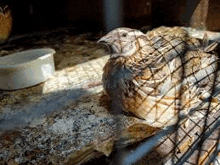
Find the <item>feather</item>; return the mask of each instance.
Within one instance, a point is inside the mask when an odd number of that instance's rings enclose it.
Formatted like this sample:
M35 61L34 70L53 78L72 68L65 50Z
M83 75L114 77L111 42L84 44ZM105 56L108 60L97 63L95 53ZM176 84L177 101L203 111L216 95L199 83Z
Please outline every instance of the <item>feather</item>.
M201 46L197 39L189 37L186 32L181 28L176 27L172 28L162 27L153 30L145 34L137 30L126 28L118 28L110 32L99 40L99 43L103 42L108 45L114 50L104 68L103 79L103 84L109 84L116 88L113 89L108 86L104 85L104 88L108 95L110 100L114 101L117 97L117 103L125 112L131 112L137 117L145 119L148 124L155 127L164 127L173 124L177 121L177 110L181 110L180 114L186 114L192 109L199 106L199 105L210 97L208 94L209 88L204 89L203 86L208 86L214 79L214 74L217 69L218 58L213 50L217 47L217 43L208 44L208 38L206 33ZM203 107L207 107L206 102ZM213 96L212 100L216 100Z

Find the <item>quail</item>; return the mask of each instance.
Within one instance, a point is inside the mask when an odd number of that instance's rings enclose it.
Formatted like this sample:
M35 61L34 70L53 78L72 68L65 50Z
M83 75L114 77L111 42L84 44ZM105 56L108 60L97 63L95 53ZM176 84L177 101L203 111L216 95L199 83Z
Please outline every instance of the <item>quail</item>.
M184 29L179 27L170 28L168 27L161 27L148 32L145 34L138 30L123 27L113 30L101 38L98 42L107 46L110 51L110 57L103 69L103 86L109 98L115 106L119 106L124 111L133 113L136 116L145 120L149 125L162 128L173 124L177 122L177 114L186 114L201 103L210 96L202 87L213 80L214 74L217 68L217 64L218 58L214 50L218 43L213 43L210 45L206 44L207 36L204 37L204 41L201 43L196 39L188 36Z

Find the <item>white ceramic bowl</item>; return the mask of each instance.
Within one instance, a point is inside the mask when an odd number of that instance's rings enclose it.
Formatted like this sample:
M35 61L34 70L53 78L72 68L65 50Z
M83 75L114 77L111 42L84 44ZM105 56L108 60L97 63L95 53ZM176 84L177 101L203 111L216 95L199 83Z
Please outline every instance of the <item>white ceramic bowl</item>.
M33 86L42 82L43 82L54 75L54 62L53 55L56 51L50 48L41 48L39 49L33 49L16 53L2 57L0 57L0 89L3 90L12 90L24 88L28 87Z

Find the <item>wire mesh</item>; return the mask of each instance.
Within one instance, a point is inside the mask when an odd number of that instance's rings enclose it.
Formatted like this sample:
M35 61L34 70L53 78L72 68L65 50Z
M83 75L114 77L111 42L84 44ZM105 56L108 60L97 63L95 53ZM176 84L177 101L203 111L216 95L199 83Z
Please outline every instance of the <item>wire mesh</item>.
M160 132L155 135L139 146L133 151L126 153L121 153L114 163L117 164L127 165L136 163L154 149L159 149L163 154L163 164L209 164L215 160L215 164L218 163L217 156L219 152L219 138L220 134L219 123L220 116L219 109L219 99L218 95L219 89L219 82L218 59L216 53L212 48L216 43L209 44L205 37L200 43L190 37L175 36L171 34L150 36L147 33L146 36L135 37L136 46L137 50L127 59L131 64L127 76L117 76L120 74L111 77L113 83L107 84L114 87L115 93L113 101L113 111L117 111L120 115L124 107L129 107L131 112L137 116L149 121L150 126L163 128ZM119 30L117 36L120 42L123 43L123 36L122 38ZM123 54L123 45L121 43L121 54ZM118 60L126 58L119 55ZM123 67L126 68L126 61L125 63ZM118 68L118 72L123 71ZM129 92L134 93L129 96ZM108 94L108 85L106 88ZM120 107L114 108L116 105ZM118 105L123 103L123 106Z
M24 119L28 118L33 119L60 108L62 110L54 114L55 117L47 117L54 122L47 124L52 128L58 125L56 121L68 121L67 126L71 129L64 133L60 127L57 130L62 132L62 140L59 139L61 135L53 132L49 135L48 126L37 126L36 136L30 137L33 134L32 129L26 128L27 135L25 132L14 146L21 150L16 156L22 160L24 154L29 147L37 148L39 144L44 144L45 150L39 159L44 157L50 157L51 145L55 152L52 152L53 158L56 153L56 161L61 164L63 163L63 156L56 151L64 151L68 157L74 150L75 144L79 147L94 138L100 147L99 140L103 140L101 135L104 135L104 140L111 133L116 134L119 138L123 130L123 121L120 116L128 116L123 112L124 110L120 103L125 98L130 98L125 103L129 105L131 109L133 108L134 117L138 115L134 113L140 107L144 108L140 112L147 112L142 115L151 127L161 128L159 132L140 143L137 143L132 150L128 148L121 148L124 143L123 139L116 142L115 146L116 148L115 157L111 159L110 164L120 164L125 165L134 164L211 164L219 164L220 115L219 108L219 73L218 59L215 50L210 51L213 45L200 43L197 39L184 35L177 35L171 31L168 33L157 33L157 31L151 31L157 35L149 33L143 36L136 36L134 41L139 41L135 44L140 48L133 55L141 58L135 63L132 63L131 69L121 73L116 79L111 79L107 84L111 87L110 91L116 94L111 105L111 110L116 117L113 121L105 116L104 109L100 109L99 104L95 102L85 103L88 100L83 100L82 106L77 109L72 108L65 109L61 108L82 96L92 94L94 90L102 91L101 85L102 69L109 57L107 56L93 60L81 60L76 66L74 62L71 67L68 62L65 67L59 65L58 59L63 57L67 58L69 49L74 50L74 44L70 43L69 38L64 50L57 52L57 70L54 79L45 82L42 91L62 91L60 92L52 92L51 97L43 96L43 100L31 107L17 108L15 115L1 115L1 119L0 129L4 129L13 125L25 126L29 124ZM90 146L78 155L79 159L75 163L84 162L98 153ZM123 99L121 99L121 90L117 90L118 84L121 80L126 79L125 86L128 86ZM80 40L76 49L76 54L71 54L75 59L77 53L94 47L94 44L82 49ZM154 153L158 153L159 162L155 163L149 161L155 158ZM49 145L41 140L37 139L39 134L50 142ZM109 59L114 59L125 58L113 54ZM8 160L9 155L0 155L0 159ZM52 41L43 46L54 45L54 41L49 36L48 38ZM117 34L121 44L124 43L119 31ZM17 96L19 92L23 95L22 90L14 94L13 92L5 94ZM26 143L27 140L28 148L22 148L22 143ZM117 122L116 131L111 127ZM29 96L33 101L36 97ZM30 146L29 141L35 144ZM8 152L7 145L4 150ZM86 129L80 128L87 125ZM144 158L148 161L141 162ZM19 123L14 122L10 122L19 120ZM39 40L42 40L40 33ZM26 40L25 45L30 41ZM120 52L123 52L122 45ZM132 96L130 91L134 91ZM40 92L38 97L42 97ZM98 113L104 115L100 117ZM22 119L22 114L26 115ZM95 139L96 134L99 139ZM33 38L39 35L31 36Z

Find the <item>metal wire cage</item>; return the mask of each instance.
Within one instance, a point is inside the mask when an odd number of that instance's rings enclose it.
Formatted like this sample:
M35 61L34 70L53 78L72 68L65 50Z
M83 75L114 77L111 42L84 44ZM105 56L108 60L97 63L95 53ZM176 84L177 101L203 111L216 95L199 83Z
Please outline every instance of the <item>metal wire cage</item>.
M109 57L103 56L103 52L96 48L94 40L98 40L99 36L92 41L84 40L68 34L50 32L49 33L33 35L23 41L26 48L44 46L49 46L55 48L57 52L55 56L56 76L43 84L27 89L16 91L1 91L0 106L4 109L9 109L9 113L2 113L0 117L0 130L9 130L20 127L18 132L0 135L0 162L6 163L9 159L12 163L15 159L21 163L61 164L65 161L69 164L81 164L95 157L98 152L94 150L94 145L82 148L94 139L100 147L105 146L98 141L105 140L115 134L119 137L123 131L121 116L130 116L122 112L122 108L112 101L111 111L116 112L111 116L107 110L100 106L99 102L92 102L93 98L87 98L74 102L82 96L88 96L103 90L101 81L102 77L102 69ZM139 82L132 86L137 92L147 85L151 90L141 99L150 100L157 96L158 89L162 90L163 95L152 101L152 106L147 108L147 113L153 115L151 124L163 118L155 112L160 111L165 113L173 108L176 115L170 117L168 121L175 118L175 122L170 124L162 123L159 131L146 139L131 146L123 147L123 140L116 141L115 150L109 158L102 163L98 160L86 164L120 164L124 165L135 164L212 164L220 164L218 159L220 134L219 88L219 64L216 50L208 51L212 44L202 45L197 39L178 34L171 29L150 38L151 30L145 39L150 45L143 45L138 49L144 51L151 50L150 55L155 54L155 61L148 65L144 65L143 70L155 65L157 69L148 70L149 75L147 81ZM9 54L21 47L12 40L5 48L15 45L14 49ZM141 75L134 73L133 79ZM168 96L173 96L168 100L163 100ZM116 131L111 128L117 124ZM96 57L91 57L87 54L92 54ZM198 65L193 64L197 59ZM162 108L155 105L164 105ZM202 58L201 53L206 53ZM94 95L97 99L100 95ZM17 143L11 143L12 139ZM84 42L88 45L83 47Z
M144 70L151 67L151 68L156 67L156 62L161 61L165 61L156 70L150 69L150 75L147 81L138 82L135 91L141 90L146 86L151 87L154 89L141 100L144 102L148 100L153 101L151 97L156 95L152 94L159 89L161 84L165 83L167 88L163 94L163 97L159 97L155 103L151 108L147 107L146 110L150 117L146 117L146 121L152 119L156 124L173 105L175 110L175 115L177 118L176 123L172 124L167 124L174 118L171 118L160 126L164 128L153 136L149 138L143 143L131 150L123 150L119 148L115 158L114 164L130 165L133 164L153 164L149 161L155 156L153 152L159 153L160 160L157 159L156 164L175 164L179 165L184 164L220 164L218 156L219 152L220 131L219 127L220 125L219 98L218 94L219 88L219 63L217 58L216 58L210 62L204 60L201 54L205 52L207 47L212 47L207 44L201 43L208 41L203 41L196 45L192 38L185 39L185 37L162 33L149 38L145 38L153 50L149 55L156 60L149 64L145 64L145 68L141 68ZM155 75L160 73L166 66L171 70L166 78L165 78L158 83L156 81L157 77ZM121 114L123 109L117 106L118 102L117 100L113 101L112 111ZM181 61L179 66L171 68L171 61L177 59ZM174 92L172 101L164 99L166 96L170 96L169 92L173 90ZM142 52L143 49L148 49L146 45L142 45L137 51ZM178 83L171 83L176 79L175 74L178 74ZM196 69L196 59L199 58L199 67ZM216 57L217 51L212 51L211 56ZM133 79L137 79L140 73L134 74ZM166 108L162 108L159 104L166 104ZM167 80L170 75L171 81L167 84ZM116 121L118 124L118 128L120 131L120 122ZM206 67L202 67L203 63L207 63ZM135 105L137 109L143 105ZM150 79L154 83L153 85L149 83ZM187 113L181 113L186 109ZM189 47L184 48L185 44ZM199 97L199 101L194 101L198 99ZM151 124L154 125L153 121ZM188 52L192 50L189 54ZM196 50L196 55L194 54ZM147 61L146 56L145 61Z

